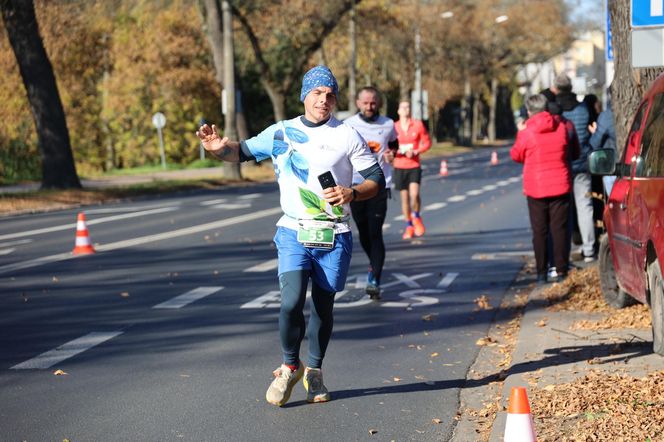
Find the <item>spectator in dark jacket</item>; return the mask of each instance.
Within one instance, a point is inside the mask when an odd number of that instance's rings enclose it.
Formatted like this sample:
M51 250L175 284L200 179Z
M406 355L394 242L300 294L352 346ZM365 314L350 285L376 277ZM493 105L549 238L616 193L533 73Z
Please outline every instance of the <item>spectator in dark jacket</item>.
M567 275L569 250L568 249L567 228L572 176L569 163L570 145L575 148L571 158L578 156L578 144L569 139L569 133L563 120L547 111L547 98L540 93L529 97L526 101L529 118L524 129L518 132L516 140L510 152L512 159L523 164L523 191L527 198L530 221L533 234L533 246L535 255L538 283L547 282L547 235L551 232L554 263L558 278L563 278Z
M604 149L611 149L616 150L616 136L614 120L610 99L610 90L607 90L607 102L606 109L599 114L596 123L592 123L588 128L590 133L592 134L589 140L589 144L593 150ZM603 181L604 189L607 197L610 193L615 180L615 176L604 176Z
M590 133L588 127L590 120L588 109L584 103L580 103L573 92L570 78L564 72L555 78L554 83L559 92L555 97L562 110L562 117L572 122L575 128L580 148L580 155L578 159L572 162L574 200L579 231L581 235L582 245L581 253L585 262L592 262L595 258L595 229L593 215L593 204L591 190L591 176L588 172L588 158L591 148L589 142Z

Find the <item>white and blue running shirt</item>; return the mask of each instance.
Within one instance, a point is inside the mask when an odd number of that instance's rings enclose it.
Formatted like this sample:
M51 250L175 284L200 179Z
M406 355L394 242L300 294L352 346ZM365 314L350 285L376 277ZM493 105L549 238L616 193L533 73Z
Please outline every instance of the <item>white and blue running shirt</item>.
M378 116L375 122L368 122L362 119L358 113L343 121L347 124L356 129L366 142L381 168L385 177L386 188L391 188L392 184L392 166L385 161L383 155L388 148L388 143L397 139L398 136L394 126L394 121L384 116ZM356 169L353 179L353 185L363 181L362 176L357 172L363 169Z
M334 208L324 200L321 186L317 176L329 170L338 185L349 187L353 184L352 179L353 170L364 170L374 166L376 162L367 145L353 128L332 117L324 124L312 128L306 125L298 118L277 122L256 136L244 141L245 145L258 162L271 157L280 190L280 205L284 214L276 225L298 230L298 219L340 220L345 221L336 225L335 232L340 233L350 230L346 222L350 216L349 203Z

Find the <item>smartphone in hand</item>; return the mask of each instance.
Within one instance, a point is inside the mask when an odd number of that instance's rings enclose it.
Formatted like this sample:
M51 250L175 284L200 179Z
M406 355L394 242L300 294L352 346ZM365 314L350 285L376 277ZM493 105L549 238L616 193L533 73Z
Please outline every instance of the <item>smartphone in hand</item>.
M320 183L322 188L325 189L331 187L335 187L336 183L333 176L330 171L328 171L318 176L318 179Z

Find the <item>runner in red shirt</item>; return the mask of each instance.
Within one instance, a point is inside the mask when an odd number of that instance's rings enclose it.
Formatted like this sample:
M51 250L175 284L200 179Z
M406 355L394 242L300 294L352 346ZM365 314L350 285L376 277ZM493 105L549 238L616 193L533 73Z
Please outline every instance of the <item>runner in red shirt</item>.
M409 239L414 236L423 236L425 229L420 214L421 203L420 196L420 186L422 173L419 155L430 148L431 142L428 132L422 122L411 118L410 101L402 100L399 104L398 110L399 120L395 122L395 128L398 136L399 148L393 162L393 179L395 190L400 190L402 210L407 225L403 235L403 239Z

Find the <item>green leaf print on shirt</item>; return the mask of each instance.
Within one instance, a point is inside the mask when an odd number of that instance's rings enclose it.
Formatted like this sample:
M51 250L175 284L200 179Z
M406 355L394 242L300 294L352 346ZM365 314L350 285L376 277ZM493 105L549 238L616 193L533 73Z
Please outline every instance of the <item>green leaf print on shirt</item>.
M319 198L317 194L304 188L298 188L300 193L301 200L306 208L306 213L313 215L314 219L321 220L328 220L332 218L343 217L343 209L341 206L335 207L331 207L332 211L331 215L325 210L328 205L324 199Z

